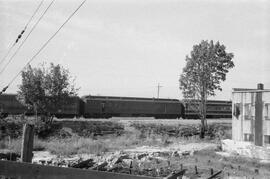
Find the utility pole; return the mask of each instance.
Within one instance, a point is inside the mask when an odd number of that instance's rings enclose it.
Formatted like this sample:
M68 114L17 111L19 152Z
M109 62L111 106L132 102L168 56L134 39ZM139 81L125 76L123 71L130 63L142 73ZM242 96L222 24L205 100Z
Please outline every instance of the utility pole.
M157 91L157 98L159 98L160 87L161 88L162 87L158 82Z

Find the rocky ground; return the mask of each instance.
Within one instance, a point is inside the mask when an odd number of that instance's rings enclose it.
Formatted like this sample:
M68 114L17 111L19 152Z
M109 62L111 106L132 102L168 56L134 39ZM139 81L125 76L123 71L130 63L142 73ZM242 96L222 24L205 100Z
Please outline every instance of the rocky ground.
M115 172L126 173L130 173L138 175L143 175L164 177L169 175L171 172L180 170L189 167L181 160L186 160L188 158L196 156L198 151L205 150L212 150L214 151L217 147L217 145L213 143L179 143L164 147L160 147L142 146L135 148L127 149L120 151L112 152L108 152L101 156L88 154L74 155L67 157L62 157L45 152L35 152L34 154L33 163L37 163L47 165L56 165L56 166L94 169L97 170ZM209 169L208 173L211 171Z
M222 152L217 144L204 142L202 143L180 143L165 147L155 147L145 146L113 152L108 152L101 156L88 154L74 155L67 157L62 157L51 154L47 152L35 152L33 162L45 165L52 165L56 166L80 168L112 172L125 173L139 175L144 175L158 177L165 177L172 173L187 169L185 173L185 178L208 178L214 173L221 172L218 176L221 178L268 178L269 173L267 165L262 165L258 162L242 158L238 156L232 156L226 153Z

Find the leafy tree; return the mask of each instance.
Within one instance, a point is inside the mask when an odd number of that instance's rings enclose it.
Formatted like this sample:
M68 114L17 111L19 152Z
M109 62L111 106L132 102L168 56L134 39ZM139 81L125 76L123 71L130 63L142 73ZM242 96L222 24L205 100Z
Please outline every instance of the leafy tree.
M205 131L206 127L206 101L208 96L214 96L216 90L222 90L221 86L221 82L226 80L226 75L229 69L233 68L234 66L232 59L234 57L233 53L226 53L226 47L218 42L214 44L212 40L209 42L204 40L199 44L193 46L193 50L191 51L190 56L186 56L186 65L183 69L182 73L179 80L180 84L180 90L182 90L183 95L185 99L189 100L194 100L198 101L199 115L201 119L201 132L200 137L204 138Z
M22 83L19 87L18 96L19 101L30 109L35 111L36 114L40 114L43 121L47 123L52 123L52 116L49 111L57 111L58 108L64 104L65 98L69 96L73 96L77 95L77 90L74 85L74 81L70 81L71 76L68 70L59 65L54 65L52 62L47 68L44 64L37 68L33 68L29 65L21 74L22 78Z

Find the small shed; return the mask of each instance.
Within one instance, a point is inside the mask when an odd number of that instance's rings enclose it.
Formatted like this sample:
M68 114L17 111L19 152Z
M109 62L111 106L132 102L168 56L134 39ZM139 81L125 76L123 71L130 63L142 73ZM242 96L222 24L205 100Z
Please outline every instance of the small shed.
M232 137L233 141L247 142L253 145L257 146L270 147L270 90L264 90L263 84L258 84L257 89L233 89L232 96Z

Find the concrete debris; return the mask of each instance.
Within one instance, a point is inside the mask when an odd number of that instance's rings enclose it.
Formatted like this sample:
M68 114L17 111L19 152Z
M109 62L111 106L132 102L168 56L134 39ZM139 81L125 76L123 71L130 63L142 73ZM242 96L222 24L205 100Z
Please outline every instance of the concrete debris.
M184 151L183 153L182 151L182 156L185 156L190 155L190 151Z
M162 176L168 176L172 170L172 165L167 159L177 157L178 159L187 156L192 156L196 151L207 148L212 148L216 145L209 144L200 146L194 142L192 145L188 144L180 144L174 145L170 148L165 147L165 148L156 147L144 146L133 149L121 151L113 152L108 152L103 155L85 154L79 154L66 157L62 157L53 155L48 152L35 152L33 162L39 164L56 166L65 167L69 167L85 169L89 169L103 171L123 173L139 175ZM157 166L161 166L163 167L153 168L153 165ZM183 169L179 165L179 169Z
M123 159L122 161L122 165L126 168L131 166L133 161L133 159Z
M137 157L138 160L140 160L145 157L149 155L150 154L144 153L140 154L138 154Z
M107 161L103 162L99 164L98 164L95 166L89 169L95 170L106 171L106 168L105 167L109 164L106 162Z
M93 166L94 164L93 159L90 159L86 160L76 164L74 164L70 167L77 168L88 168Z
M174 151L174 153L173 151L171 157L180 157L180 153L179 155L178 151Z
M260 146L256 146L250 143L251 142L235 141L227 139L221 141L222 146L222 150L225 152L227 152L231 155L238 155L261 160L270 162L270 152L269 148Z

